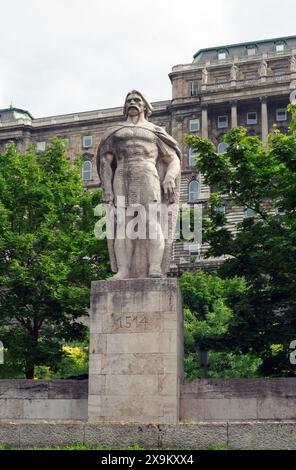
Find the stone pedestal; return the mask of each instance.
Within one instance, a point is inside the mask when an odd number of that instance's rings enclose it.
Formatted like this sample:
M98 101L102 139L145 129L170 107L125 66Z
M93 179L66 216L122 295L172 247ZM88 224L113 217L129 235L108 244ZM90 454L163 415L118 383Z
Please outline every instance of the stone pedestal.
M146 278L117 281L98 281L92 283L91 298L89 386L88 416L90 420L105 422L177 423L179 419L180 383L183 377L183 323L181 293L176 279L150 279Z

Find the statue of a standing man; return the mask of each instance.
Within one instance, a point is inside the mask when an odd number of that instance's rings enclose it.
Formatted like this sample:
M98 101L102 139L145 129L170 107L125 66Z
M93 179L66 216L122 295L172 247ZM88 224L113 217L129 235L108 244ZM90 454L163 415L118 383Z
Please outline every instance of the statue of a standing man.
M180 164L181 154L176 142L164 129L149 122L147 118L152 112L152 106L139 91L133 90L126 95L124 109L125 121L108 129L103 137L98 150L97 159L98 171L101 179L104 196L104 202L117 209L117 201L124 199L126 215L130 207L145 209L147 226L151 224L149 207L161 204L172 205L178 208L179 190ZM172 243L172 232L169 238L165 239L159 218L153 219L153 230L156 236L151 238L148 232L146 240L138 240L117 236L126 226L130 217L117 216L115 240L108 240L108 245L112 269L116 274L112 279L122 279L142 277L163 277L169 269Z

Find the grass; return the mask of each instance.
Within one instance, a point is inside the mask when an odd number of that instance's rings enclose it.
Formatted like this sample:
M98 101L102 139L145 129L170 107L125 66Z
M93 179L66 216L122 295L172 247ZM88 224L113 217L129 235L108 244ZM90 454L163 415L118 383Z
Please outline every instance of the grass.
M177 448L143 448L135 444L125 448L111 447L107 447L102 445L92 446L80 443L75 443L64 446L58 446L52 447L53 446L44 447L11 447L3 445L0 445L0 450L79 450L138 450L230 450L232 449L222 446L213 446L206 449L199 449Z

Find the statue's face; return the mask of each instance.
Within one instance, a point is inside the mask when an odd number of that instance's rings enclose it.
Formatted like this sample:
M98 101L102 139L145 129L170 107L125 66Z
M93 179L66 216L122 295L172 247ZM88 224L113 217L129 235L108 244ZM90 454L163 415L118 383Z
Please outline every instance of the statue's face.
M144 102L141 96L135 93L130 93L132 94L129 94L126 100L126 106L127 114L130 116L134 116L138 115L143 112L145 112L146 107Z

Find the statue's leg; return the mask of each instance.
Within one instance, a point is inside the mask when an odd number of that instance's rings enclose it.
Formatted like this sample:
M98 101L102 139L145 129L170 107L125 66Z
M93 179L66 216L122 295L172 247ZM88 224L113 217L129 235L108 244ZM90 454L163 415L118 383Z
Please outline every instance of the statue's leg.
M129 273L130 271L128 263L127 265L126 246L126 240L116 239L114 244L114 248L116 259L118 270L118 272L111 278L114 280L125 279L129 278Z
M124 223L124 226L129 219L121 221L119 218L117 221L117 233L125 234L125 238L123 239L115 238L114 248L118 270L117 274L111 278L115 280L122 279L126 279L130 278L131 267L131 263L132 259L134 246L133 241L129 239L126 235L125 227L122 227L119 225Z
M148 240L149 246L149 277L163 277L161 269L162 262L165 244L162 230L161 225L158 220L155 227L156 233L156 239L151 238Z

